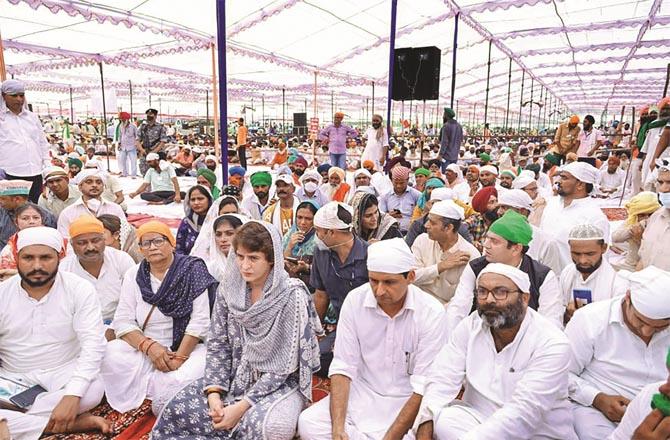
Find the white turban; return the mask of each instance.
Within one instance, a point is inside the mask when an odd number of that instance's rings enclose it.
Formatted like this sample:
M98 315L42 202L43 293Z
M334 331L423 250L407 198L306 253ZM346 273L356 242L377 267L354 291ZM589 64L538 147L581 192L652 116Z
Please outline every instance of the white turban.
M367 250L367 265L368 271L395 274L401 274L414 270L417 266L415 258L410 249L404 240L400 238L392 238L394 239L382 240L374 243L369 246Z
M570 174L580 181L586 183L592 184L594 185L598 183L599 177L599 170L591 165L585 162L573 162L566 165L561 168L561 171L566 172Z
M454 197L453 189L445 187L441 187L439 188L435 188L431 191L430 200L437 200L441 201L446 200L452 200Z
M480 173L485 172L489 172L493 174L498 175L498 170L495 166L491 165L485 165L480 168Z
M631 298L632 303L636 310L649 319L670 319L670 291L667 286L670 286L670 272L662 270L654 266L649 266L642 270L637 272L632 272L623 271L619 272L623 277L628 279Z
M530 177L524 174L526 170L523 171L518 177L513 180L512 184L512 188L521 190L535 181L534 177Z
M103 182L103 184L106 184L106 179L107 177L105 172L96 168L85 168L76 175L75 182L78 186L80 184L89 177L94 176L99 177Z
M215 162L218 162L218 160L216 156L212 155L207 155L205 158L206 161L211 160Z
M433 204L429 213L442 217L457 220L464 220L464 209L456 204L451 200L445 200L443 201L439 201Z
M528 293L530 289L530 281L528 276L526 273L515 267L510 265L499 263L489 263L479 274L477 278L477 283L484 273L493 273L505 276L511 280L518 287L520 291Z
M25 93L25 87L24 83L18 80L12 79L8 79L1 83L0 89L1 93L5 94L9 94L11 95L16 94Z
M351 214L351 218L353 219L353 211L352 207L346 204L335 201L332 201L319 208L314 217L314 226L329 229L337 230L350 229L352 225L343 221L343 220L338 217L338 211L342 208Z
M21 251L24 247L32 245L44 245L52 248L60 253L63 248L63 237L56 229L48 227L41 226L35 227L24 229L18 232L17 237L17 251Z
M160 159L160 157L157 153L151 152L149 153L148 153L145 159L145 161L149 161L158 160Z
M568 236L568 240L576 241L585 240L605 240L605 236L603 231L597 226L592 224L580 224L573 227L569 232Z
M368 177L369 178L373 177L372 176L368 170L364 168L361 168L354 171L354 179L358 177L358 176L362 174Z
M305 179L310 179L316 180L318 184L322 184L322 178L318 171L314 169L307 169L300 178L300 182L304 184Z
M528 194L524 191L520 189L510 189L505 191L500 191L498 195L498 204L511 207L525 209L529 211L532 210L532 205L533 201Z

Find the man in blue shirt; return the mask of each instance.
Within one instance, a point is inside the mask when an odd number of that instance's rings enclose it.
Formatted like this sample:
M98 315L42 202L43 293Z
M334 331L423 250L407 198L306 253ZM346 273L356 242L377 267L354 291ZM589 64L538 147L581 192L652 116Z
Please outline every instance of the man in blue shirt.
M318 210L314 218L316 248L314 254L310 277L310 285L315 289L314 300L316 310L321 320L325 318L330 304L335 318L337 319L344 299L350 291L368 282L368 273L366 264L368 244L356 236L352 231L353 211L350 206L339 202L330 202ZM320 341L321 357L321 370L318 374L327 377L329 365L332 360L332 353L336 332L333 331Z
M437 159L441 161L443 174L446 170L446 168L449 164L458 162L458 157L461 144L463 140L463 131L461 126L455 119L455 112L450 108L445 108L443 119L444 124L440 132L439 141L440 139L440 148Z

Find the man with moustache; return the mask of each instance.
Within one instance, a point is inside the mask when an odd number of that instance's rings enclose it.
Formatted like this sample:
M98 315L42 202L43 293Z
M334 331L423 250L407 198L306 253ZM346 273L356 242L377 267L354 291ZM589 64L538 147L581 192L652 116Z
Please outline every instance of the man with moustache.
M272 177L270 173L266 171L259 171L251 175L250 182L253 190L253 194L246 196L241 203L241 208L248 213L252 219L261 220L264 211L269 205L271 200L270 193L270 189L272 185Z
M449 341L437 356L426 376L423 398L417 418L416 440L449 439L473 440L484 439L554 438L565 440L576 440L568 396L567 372L570 358L570 345L565 335L545 318L528 307L531 283L527 274L513 266L492 262L478 274L475 291L476 311L461 321L451 334ZM465 384L465 391L461 400L456 399Z
M122 280L127 270L135 265L134 261L126 252L105 246L104 226L99 220L92 216L84 215L75 220L69 227L70 243L74 253L67 256L61 263L61 269L73 273L90 282L95 288L102 312L103 322L107 328L105 334L108 341L115 338L113 330L109 328L118 304Z
M263 220L275 225L283 237L290 229L294 222L296 208L300 203L299 199L294 195L295 189L293 178L287 174L283 174L278 176L275 183L276 187L276 197L263 212Z

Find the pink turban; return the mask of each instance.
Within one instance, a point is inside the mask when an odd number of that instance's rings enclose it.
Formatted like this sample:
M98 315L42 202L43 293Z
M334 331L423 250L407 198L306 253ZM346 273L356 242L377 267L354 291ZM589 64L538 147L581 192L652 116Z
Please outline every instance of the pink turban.
M395 179L400 179L404 180L409 178L410 170L411 169L401 166L396 166L391 170L392 178Z

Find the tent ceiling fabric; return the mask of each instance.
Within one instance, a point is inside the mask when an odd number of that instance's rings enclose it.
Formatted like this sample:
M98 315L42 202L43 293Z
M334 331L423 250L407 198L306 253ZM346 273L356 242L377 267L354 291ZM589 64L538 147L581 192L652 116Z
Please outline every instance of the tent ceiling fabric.
M670 1L654 0L504 0L483 2L475 0L398 0L396 48L436 45L442 50L440 103L449 102L454 16L460 12L455 100L465 109L484 104L486 93L488 42L492 39L489 105L500 110L507 106L509 84L510 110L517 113L522 100L560 102L573 112L601 112L606 106L613 113L622 105L640 106L660 99L670 47ZM99 0L94 3L71 0L1 0L0 23L8 72L26 81L43 102L63 101L71 86L81 103L99 84L98 62L104 63L106 86L117 89L118 105L127 108L128 80L132 80L134 98L141 107L151 94L184 113L205 114L204 95L211 87L211 44L216 27L215 1L167 2L156 0ZM390 0L255 0L227 3L229 112L234 117L239 106L263 99L269 113L281 113L281 91L285 88L289 112L312 108L314 71L318 71L318 106L330 119L331 97L335 108L358 113L371 99L371 83L375 81L375 110L381 111L386 105L390 11Z

